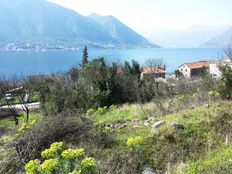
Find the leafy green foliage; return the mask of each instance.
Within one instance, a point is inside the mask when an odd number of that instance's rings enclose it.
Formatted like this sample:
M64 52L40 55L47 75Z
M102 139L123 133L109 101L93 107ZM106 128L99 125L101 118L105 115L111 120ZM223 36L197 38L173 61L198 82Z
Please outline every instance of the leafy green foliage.
M230 99L232 96L232 68L230 66L226 65L224 66L220 66L219 69L220 70L222 74L221 73L221 77L218 84L218 90L222 97L225 98Z

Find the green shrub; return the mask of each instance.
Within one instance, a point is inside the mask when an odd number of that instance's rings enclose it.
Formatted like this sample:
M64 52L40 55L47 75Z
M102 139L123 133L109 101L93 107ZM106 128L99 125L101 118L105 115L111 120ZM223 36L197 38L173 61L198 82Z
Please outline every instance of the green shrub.
M177 100L180 102L184 102L186 100L186 96L185 95L181 95L177 97Z
M32 127L35 123L36 125L36 120L32 120L32 121L26 123L24 122L21 124L20 125L17 131L19 132L17 133L21 133L25 130Z
M92 115L95 111L95 110L91 108L87 110L87 115Z
M97 111L95 113L97 114L102 115L107 112L108 109L107 106L103 106L105 107L98 107Z
M112 105L108 108L111 110L113 110L117 109L117 106L116 105Z
M220 70L222 74L218 84L218 91L224 99L225 98L230 99L232 96L232 68L226 65L227 66L220 66L219 69Z
M214 97L215 95L214 91L209 91L208 94L210 97Z

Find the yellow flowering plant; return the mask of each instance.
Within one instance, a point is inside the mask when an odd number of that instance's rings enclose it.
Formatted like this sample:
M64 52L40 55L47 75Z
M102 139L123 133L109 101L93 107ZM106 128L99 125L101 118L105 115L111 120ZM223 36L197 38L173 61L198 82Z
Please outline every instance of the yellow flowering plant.
M91 157L85 157L85 151L83 148L71 149L67 149L63 150L63 142L56 142L51 144L50 148L43 151L42 150L41 156L45 159L42 164L40 160L36 159L34 160L30 160L25 166L25 168L26 174L55 174L59 173L66 174L96 174L96 170L95 159Z
M110 132L110 127L106 126L103 128L103 132L106 133Z
M27 123L23 122L19 127L17 131L19 132L17 133L21 133L25 130L32 127L35 123L36 125L36 120L33 120Z
M64 150L61 155L62 158L71 160L79 157L84 155L85 153L83 148L78 148L80 149L74 149L76 150L70 149Z
M42 170L42 172L47 173L51 173L56 170L59 166L59 160L57 159L47 159L49 160L45 160L41 166Z
M84 167L88 168L94 166L95 162L95 159L90 157L88 157L86 158L81 161L81 165Z
M87 115L92 115L95 111L95 110L91 108L87 110Z
M87 157L81 161L81 168L84 173L96 173L95 160L95 159L91 157Z
M129 137L127 140L127 146L135 146L139 145L143 142L143 138L140 136L138 136L134 138L133 137Z
M56 143L52 143L49 149L45 149L41 154L42 157L47 159L56 157L62 149L63 145L63 142L54 142Z
M30 160L25 166L25 168L26 174L33 174L38 173L38 172L40 169L40 165L41 161L37 159L33 160Z

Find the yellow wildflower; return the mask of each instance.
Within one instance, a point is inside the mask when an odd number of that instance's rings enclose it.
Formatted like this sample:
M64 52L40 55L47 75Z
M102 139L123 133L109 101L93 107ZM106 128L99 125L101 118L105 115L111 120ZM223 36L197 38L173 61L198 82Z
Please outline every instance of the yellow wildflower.
M127 139L127 145L130 146L133 144L134 140L134 138L130 137Z
M33 160L30 160L25 166L26 174L33 174L37 172L39 169L40 163L41 162L37 159Z
M49 149L45 149L41 154L42 157L47 159L56 157L57 152L60 151L61 151L63 144L63 142L54 142L56 143L52 143Z
M95 164L95 159L91 157L88 157L86 158L81 161L81 165L86 168L93 167Z
M42 167L42 171L45 172L52 172L53 171L58 167L59 163L58 159L47 159L49 160L45 160L41 167Z
M76 150L70 149L64 150L61 155L62 157L62 158L66 159L70 159L71 160L81 156L85 154L83 153L85 153L83 148L78 148L80 149L74 149Z
M56 152L61 150L63 146L63 142L55 142L51 144L50 149L55 150L53 151L57 151Z
M138 136L134 138L133 137L129 137L127 140L127 145L129 146L138 145L142 143L143 139L141 136Z

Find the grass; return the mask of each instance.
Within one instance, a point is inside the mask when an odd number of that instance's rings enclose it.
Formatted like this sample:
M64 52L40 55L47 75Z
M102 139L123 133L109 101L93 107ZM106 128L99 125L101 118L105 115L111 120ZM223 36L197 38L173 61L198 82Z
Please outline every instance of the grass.
M119 120L129 121L133 119L145 119L152 114L154 110L155 104L151 103L147 103L149 104L144 104L142 105L138 104L134 104L128 105L130 104L125 104L115 109L109 110L106 113L102 114L95 114L95 113L88 116L95 122L96 122L100 120L103 121L107 121L111 122Z
M15 123L13 119L11 118L3 118L5 119L1 119L0 122L0 127L6 127L11 128L15 127ZM38 120L40 116L40 113L33 113L29 115L29 121L36 120ZM26 117L22 111L19 115L18 120L19 118L19 124L26 122Z
M140 136L150 141L146 141L146 149L149 156L147 160L150 165L156 167L162 164L163 162L156 159L157 157L166 159L168 151L171 149L171 153L175 156L177 164L181 161L178 150L184 151L185 156L182 158L186 161L180 170L178 166L168 173L183 173L194 174L201 170L205 171L210 170L214 173L221 173L216 171L215 166L219 165L222 168L228 169L228 161L224 165L223 160L228 158L232 158L231 145L225 146L225 135L228 134L231 129L232 123L232 102L227 101L211 103L209 106L200 106L193 108L187 108L175 113L164 115L157 112L157 107L154 103L150 103L142 105L135 104L129 105L124 105L115 109L111 109L102 114L94 114L88 116L95 122L102 121L109 123L113 123L119 120L124 120L128 126L122 129L116 128L112 134L118 145L112 147L112 149L108 151L126 151L126 142L129 137L133 137ZM157 135L152 133L151 128L144 126L144 120L152 115L156 116L156 120L164 120L165 124L159 128L159 134ZM184 130L175 130L170 127L171 123L179 123L184 125ZM166 139L166 137L172 135L177 142L173 143ZM151 149L157 149L157 151L164 151L157 156L153 154L155 150ZM135 123L131 122L134 119L138 119L142 121Z
M229 135L231 131L232 121L232 102L227 101L211 103L210 106L200 106L193 108L185 108L181 110L174 108L172 109L177 111L163 116L163 114L155 103L139 104L128 104L103 110L103 112L96 112L87 115L94 123L101 122L106 122L112 124L118 124L117 121L123 121L128 125L124 128L115 127L108 133L113 140L114 140L111 145L105 148L101 147L93 148L89 153L94 156L102 166L106 165L105 162L108 159L112 159L119 154L126 160L131 160L127 153L137 154L137 151L130 153L126 143L129 137L141 136L144 140L144 142L140 148L142 152L141 156L138 160L142 159L141 164L148 165L155 169L159 169L170 172L168 174L184 174L207 173L208 170L212 173L219 173L218 169L225 171L231 166L232 151L231 140L225 146L225 135ZM159 134L152 133L151 126L144 126L144 122L148 117L152 115L156 117L155 121L164 120L166 123L159 128ZM1 120L0 127L8 126L9 127L15 127L13 121L9 118ZM184 129L178 130L171 127L171 123L180 123L184 125ZM32 114L30 117L30 121L39 119L40 114ZM21 115L19 118L20 123L25 122L25 116ZM5 155L4 148L0 146L1 152ZM10 137L6 136L4 141L10 141ZM168 101L163 105L168 109ZM181 163L183 163L182 168L177 165ZM167 168L167 164L171 165L171 167ZM8 149L9 154L12 149ZM135 118L139 121L134 122Z
M194 162L190 162L187 167L183 172L181 172L179 173L187 174L204 173L202 172L213 173L232 173L232 144L226 146L222 146L207 154L198 160Z

